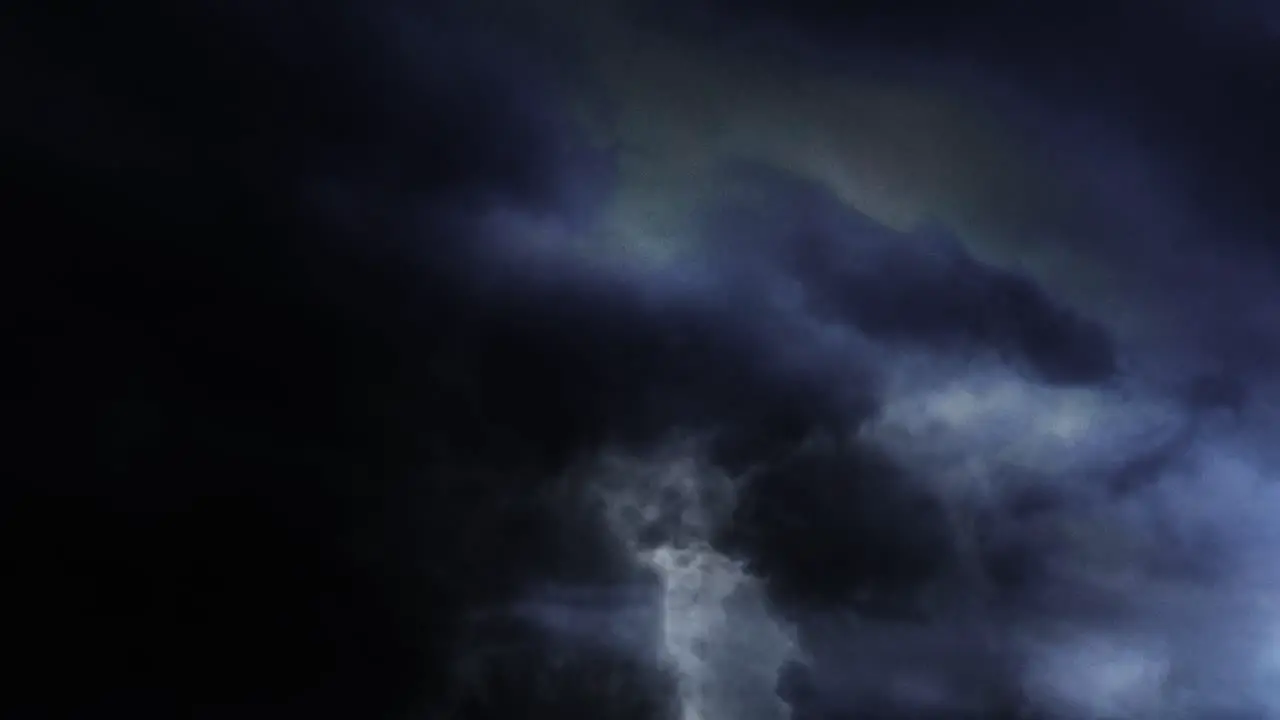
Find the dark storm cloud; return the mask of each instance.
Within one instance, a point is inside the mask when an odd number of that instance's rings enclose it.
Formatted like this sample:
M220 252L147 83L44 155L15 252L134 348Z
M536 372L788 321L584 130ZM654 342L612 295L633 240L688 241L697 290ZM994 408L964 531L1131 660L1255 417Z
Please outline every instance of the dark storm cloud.
M611 575L619 564L587 520L574 524L547 489L562 468L606 443L641 448L682 427L719 430L725 463L746 465L801 439L814 425L861 416L868 404L856 357L815 344L813 329L781 316L752 317L711 276L640 278L578 261L555 247L520 251L519 228L493 229L486 218L574 215L592 201L570 175L579 159L607 177L607 165L563 135L539 77L496 37L456 18L388 6L312 5L299 13L264 5L198 6L187 11L125 3L103 14L21 6L5 26L15 101L4 125L10 207L6 269L24 364L10 409L23 430L7 476L5 532L14 608L8 649L25 671L9 709L58 716L114 711L139 716L390 716L416 704L429 713L457 700L446 670L468 647L457 623L469 607L502 601L537 577ZM468 709L474 718L507 712L501 706ZM529 710L509 686L504 700Z
M657 9L644 20L678 30L716 29L713 42L811 60L815 70L839 69L973 85L1008 112L1058 126L1101 127L1131 135L1137 145L1153 153L1179 195L1177 201L1213 216L1213 228L1227 229L1251 243L1266 243L1265 229L1277 220L1270 198L1280 146L1272 130L1280 121L1280 51L1267 35L1266 12L1254 3L1018 3L1000 0L978 4L914 3L862 3L846 6L818 3L768 3L721 4L711 1Z
M1025 163L1024 174L1002 183L981 180L982 173L1006 165L996 158L966 157L959 172L996 196L966 195L964 210L946 209L969 219L965 243L1005 246L1004 262L1032 261L1035 275L1072 294L1070 303L1134 328L1135 340L1179 357L1161 362L1249 365L1251 373L1266 373L1277 344L1264 319L1275 313L1275 230L1280 224L1271 200L1280 150L1273 128L1280 120L1280 55L1268 34L1267 12L1252 2L1099 3L859 3L845 7L817 3L711 2L631 8L635 25L697 44L726 58L769 58L779 67L793 62L834 83L856 84L868 78L957 92L990 109L1017 142L1015 153ZM817 132L818 122L790 127ZM861 158L855 154L844 164L858 168Z
M509 422L526 441L553 431L574 449L605 447L642 454L675 431L711 433L710 461L747 478L731 528L715 536L716 549L742 558L763 581L770 605L796 624L822 682L853 670L841 658L839 644L854 641L842 634L834 645L822 639L826 613L856 613L870 622L920 622L929 616L930 595L973 562L997 564L999 592L1017 595L1035 569L1025 537L981 548L978 561L962 554L944 493L929 488L935 467L907 468L875 440L849 439L868 419L884 417L880 394L895 400L899 355L943 356L943 365L901 369L910 385L927 385L971 364L980 367L1002 357L1027 386L1087 388L1112 380L1117 371L1111 339L1087 319L1061 308L1026 278L976 262L946 233L912 235L914 242L835 201L829 192L778 170L734 164L722 175L723 203L707 209L704 252L668 270L646 272L566 255L554 248L496 257L471 297L480 315L466 320L472 335L463 356L493 371L480 370L493 419L523 410L531 415ZM930 629L892 668L902 681L970 685L974 708L1009 703L1018 683L1011 659L996 651L981 670L928 654L952 628ZM598 604L516 608L569 635L633 612L629 605ZM972 450L988 442L981 422L1027 424L1042 408L1012 399L1030 417L1004 418L1005 408L974 426L962 445ZM932 419L909 400L884 421L929 424ZM869 690L846 690L820 702L869 703ZM893 692L880 699L886 713L907 711L912 706ZM947 645L958 655L980 651L979 640L966 636ZM763 620L743 617L742 634L765 633ZM560 583L591 585L581 571L555 577ZM504 363L515 357L537 359L535 368L513 369ZM861 676L871 688L887 681L875 673ZM507 406L503 400L518 395L528 404ZM950 695L936 701L950 711Z
M1002 625L998 613L1060 603L1070 638L1120 615L1062 568L1103 575L1112 554L1137 565L1172 553L1086 539L1089 532L1151 541L1154 524L1078 489L1102 472L1178 475L1190 461L1167 449L1172 436L1235 487L1199 516L1196 481L1133 484L1128 496L1164 496L1177 526L1212 525L1255 503L1258 471L1231 448L1184 438L1182 406L1150 408L1106 389L1119 381L1116 341L1023 275L974 261L945 231L893 232L784 171L732 166L718 179L722 202L699 209L710 244L681 264L650 272L578 252L556 232L586 229L614 179L610 154L586 148L556 111L559 66L457 6L435 11L394 4L200 4L186 11L128 2L104 14L22 6L5 23L12 110L3 117L10 207L6 266L24 364L10 408L21 424L3 510L13 629L6 646L25 673L9 707L38 716L245 717L520 716L659 717L671 686L635 654L646 628L629 627L625 643L576 642L632 600L526 590L652 582L579 497L577 468L606 450L641 457L673 436L708 436L708 464L745 481L734 524L709 540L742 560L768 594L734 636L765 635L774 608L798 625L813 700L796 711L1011 709L1029 664L1041 683L1038 708L1066 706L1106 679L1071 675L1097 648L1045 640L1043 657L1023 647L1027 628ZM928 59L963 53L1013 69L1025 48L1032 80L1055 65L1051 25L1117 49L1120 30L1096 31L1060 8L1042 20L996 3L983 21L943 8L921 37L954 38L919 52ZM784 12L781 36L875 31L876 41L914 53L905 18L888 9L867 26L799 4ZM1206 592L1153 620L1209 633L1228 601ZM1062 96L1114 99L1153 68L1144 58L1125 82L1048 85ZM526 623L473 623L475 615L506 606L553 621L570 653ZM1205 653L1226 668L1250 668L1256 646L1233 635ZM1051 522L1032 528L1012 506L1042 489ZM716 27L741 28L781 10L748 5ZM1202 383L1194 402L1234 404L1231 384ZM1191 632L1173 653L1194 671L1206 669ZM979 538L965 533L968 502L992 518ZM1141 575L1135 598L1158 603L1169 596ZM1245 614L1232 630L1262 631L1266 613ZM1241 534L1263 532L1258 510L1239 524ZM965 494L986 481L1000 486L977 502ZM697 483L704 468L679 466L678 479ZM617 692L601 693L600 674L620 679ZM1159 87L1140 110L1166 102ZM1199 121L1168 126L1173 139ZM741 571L723 556L722 577Z
M943 352L999 353L1051 383L1094 383L1106 381L1117 372L1116 347L1104 327L1059 304L1031 278L979 262L944 228L931 226L909 233L894 231L847 206L821 185L765 167L739 164L724 172L720 180L721 196L704 211L706 239L725 266L752 265L761 293L772 283L789 282L806 312L851 327L873 339L911 344Z
M973 89L1039 133L1045 173L1066 176L1079 197L1056 197L1022 213L1027 231L1054 230L1094 245L1106 268L1176 323L1196 329L1154 349L1138 334L1115 343L1146 361L1110 387L1054 388L971 351L994 344L1033 369L1043 328L1058 328L1045 344L1080 342L1083 365L1105 378L1113 361L1105 336L1018 275L977 264L956 251L885 250L894 237L809 189L774 180L711 213L717 263L745 265L759 304L800 325L836 328L895 348L882 356L862 344L855 354L894 378L858 441L771 464L744 493L738 546L799 626L800 643L811 655L795 715L968 716L1108 717L1274 715L1274 563L1260 559L1274 540L1254 519L1274 502L1269 456L1255 440L1274 418L1262 360L1275 335L1257 320L1275 312L1275 285L1264 261L1271 209L1267 205L1274 60L1266 46L1208 5L982 5L978 7L870 4L842 10L802 4L723 6L683 29L717 51L739 40L759 58L776 49L818 61L824 71L930 78ZM1175 376L1182 398L1161 396L1162 372ZM742 238L762 240L765 260L751 268L756 248ZM674 11L661 19L671 28L691 19ZM839 609L804 611L798 598ZM1000 297L1017 298L1017 309L1000 308ZM892 458L880 465L868 445Z
M653 22L669 22L671 27L717 29L718 42L743 43L849 66L887 60L903 70L992 73L1015 85L1021 95L1036 97L1063 113L1090 115L1101 111L1140 133L1193 172L1187 179L1196 197L1221 211L1270 212L1266 201L1280 147L1271 130L1280 118L1280 52L1266 31L1268 14L1258 3L1154 2L1100 2L1024 3L1000 0L979 3L873 2L844 6L821 3L721 3L710 1L652 10Z

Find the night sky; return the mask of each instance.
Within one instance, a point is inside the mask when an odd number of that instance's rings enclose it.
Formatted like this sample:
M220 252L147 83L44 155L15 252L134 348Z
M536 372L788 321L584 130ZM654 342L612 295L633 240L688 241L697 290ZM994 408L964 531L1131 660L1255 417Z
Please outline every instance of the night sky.
M0 718L782 720L1280 720L1280 300L1280 7L1266 0L865 0L463 0L18 2L0 12L1 286L13 358L2 403L11 419L0 492Z

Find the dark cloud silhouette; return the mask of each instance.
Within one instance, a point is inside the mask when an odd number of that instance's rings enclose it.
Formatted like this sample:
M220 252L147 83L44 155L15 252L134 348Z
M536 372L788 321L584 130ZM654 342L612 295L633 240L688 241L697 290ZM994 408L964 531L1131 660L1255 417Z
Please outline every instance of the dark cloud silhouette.
M178 11L128 3L104 15L23 7L7 28L23 40L7 49L26 68L15 113L6 118L10 207L6 266L22 366L10 409L22 430L7 473L5 533L13 606L7 650L25 670L9 710L60 717L108 711L148 716L382 716L453 701L446 669L463 647L456 626L467 607L504 598L542 572L611 573L607 551L592 552L591 526L565 530L565 510L539 498L559 469L605 442L645 443L679 425L715 427L731 416L747 438L781 425L803 432L830 399L829 389L761 353L768 330L704 297L656 296L633 280L617 285L552 258L542 275L505 264L475 222L486 207L553 208L566 144L520 73L468 36L471 27L382 6L319 5L285 18L272 7L224 6Z
M16 5L4 20L4 273L17 370L9 376L12 428L1 508L8 612L4 648L18 670L0 714L13 717L669 717L692 708L743 719L793 717L1014 717L1168 712L1142 673L1165 662L1192 679L1192 711L1235 692L1241 709L1273 712L1259 644L1271 616L1250 603L1269 578L1265 462L1249 454L1266 423L1266 387L1249 373L1195 368L1163 396L1158 383L1124 369L1125 340L1034 278L975 258L945 228L893 231L836 199L829 190L762 164L726 164L713 201L695 209L694 249L669 266L645 269L576 247L618 183L616 149L593 148L563 109L578 80L564 66L574 51L542 55L542 45L458 3ZM1230 119L1221 156L1188 139L1211 125L1205 98L1248 99L1262 44L1222 50L1177 7L863 6L855 15L804 5L689 6L734 40L765 19L780 23L777 38L845 44L851 37L930 62L965 58L1010 72L1046 95L1104 108L1184 149L1178 167L1214 169L1268 116ZM1262 165L1242 164L1221 187L1221 198L1256 179ZM1146 53L1124 42L1137 27L1151 31Z
M1056 302L1030 278L976 261L945 228L927 227L913 233L894 232L839 202L830 191L812 183L767 168L743 166L727 173L723 185L737 188L738 194L723 192L719 203L708 209L707 233L720 252L742 254L745 262L759 264L760 281L781 276L796 284L808 312L854 327L872 338L920 343L927 347L1001 352L1051 383L1102 383L1118 371L1115 346L1103 326Z

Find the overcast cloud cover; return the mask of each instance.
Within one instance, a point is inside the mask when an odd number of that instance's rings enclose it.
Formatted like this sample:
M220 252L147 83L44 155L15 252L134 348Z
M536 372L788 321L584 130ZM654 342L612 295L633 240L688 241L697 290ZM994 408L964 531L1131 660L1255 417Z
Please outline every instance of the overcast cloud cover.
M109 5L19 2L3 17L4 283L14 357L5 404L13 420L0 506L5 579L3 718L655 718L687 720L1280 718L1280 456L1275 445L1280 299L1276 168L1280 157L1280 47L1274 11L1263 2L865 2L843 8L818 2L419 2L404 0L163 4L126 0Z

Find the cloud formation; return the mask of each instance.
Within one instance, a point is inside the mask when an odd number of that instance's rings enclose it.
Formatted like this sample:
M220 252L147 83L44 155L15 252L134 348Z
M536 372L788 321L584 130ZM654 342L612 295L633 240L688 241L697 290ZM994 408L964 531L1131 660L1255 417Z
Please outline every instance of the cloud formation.
M522 12L508 4L202 4L183 10L127 1L108 13L21 5L3 24L13 108L2 118L10 194L4 273L22 369L11 377L16 438L1 504L12 611L6 644L22 674L1 715L47 717L605 717L697 719L881 717L1193 718L1276 717L1274 474L1273 288L1261 239L1274 221L1260 194L1269 148L1268 47L1236 28L1231 8L1049 5L1041 16L1000 1L975 10L874 4L836 15L819 6L697 3L657 20L623 4ZM937 183L887 211L869 179L899 162L936 169ZM1004 146L976 108L987 101L1024 135ZM666 262L642 262L625 246L635 240L666 247ZM917 144L954 124L935 166ZM860 117L859 142L835 143L843 119ZM675 77L723 79L718 87L671 86ZM877 136L919 152L874 154ZM990 250L1021 232L1036 249ZM588 132L583 107L598 114L606 142ZM725 67L768 70L741 83ZM849 80L859 62L887 69Z

